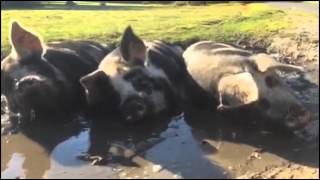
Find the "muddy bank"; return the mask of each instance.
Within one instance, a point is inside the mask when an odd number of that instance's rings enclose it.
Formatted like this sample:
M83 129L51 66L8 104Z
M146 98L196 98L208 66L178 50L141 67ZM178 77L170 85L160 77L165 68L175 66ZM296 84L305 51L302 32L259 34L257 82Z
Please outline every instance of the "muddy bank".
M301 19L301 24L297 27L290 30L286 30L275 32L267 37L262 38L248 37L243 37L233 43L244 48L253 50L255 52L266 52L281 62L303 66L308 73L313 77L308 79L316 84L319 84L319 78L318 74L319 70L319 19L315 19L311 21L304 21L303 17L289 17L292 18L296 18Z
M274 166L268 167L263 171L254 173L247 173L244 175L237 177L237 179L271 179L269 178L278 179L306 179L318 179L319 177L319 172L316 168L312 168L295 164L290 163L279 166Z

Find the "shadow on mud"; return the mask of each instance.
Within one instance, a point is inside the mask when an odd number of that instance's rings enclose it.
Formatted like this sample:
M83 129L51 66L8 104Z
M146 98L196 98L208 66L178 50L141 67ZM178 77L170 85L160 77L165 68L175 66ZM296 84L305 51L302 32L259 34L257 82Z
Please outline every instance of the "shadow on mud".
M319 147L303 140L297 137L291 132L280 127L272 126L265 124L265 128L257 123L240 122L239 115L240 114L228 115L233 117L227 119L207 111L194 111L186 113L185 118L186 122L196 131L201 131L203 139L210 139L216 141L224 141L249 145L255 147L261 151L271 153L290 161L296 163L314 167L318 167L319 163L318 159L319 155Z

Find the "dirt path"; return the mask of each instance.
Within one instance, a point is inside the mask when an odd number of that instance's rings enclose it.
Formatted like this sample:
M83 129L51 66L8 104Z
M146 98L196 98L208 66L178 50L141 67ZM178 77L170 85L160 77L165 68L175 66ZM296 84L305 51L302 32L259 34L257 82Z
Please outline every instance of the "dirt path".
M315 13L319 14L319 3L315 3L301 2L291 2L285 1L283 2L265 2L268 4L280 9L286 9L297 10L309 13Z

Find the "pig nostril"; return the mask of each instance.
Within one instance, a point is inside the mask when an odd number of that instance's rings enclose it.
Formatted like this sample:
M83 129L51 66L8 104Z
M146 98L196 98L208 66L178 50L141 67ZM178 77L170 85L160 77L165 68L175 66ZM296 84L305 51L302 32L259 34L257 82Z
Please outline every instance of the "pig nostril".
M124 118L127 122L137 122L145 118L145 117L148 113L148 105L146 101L145 103L145 99L144 99L139 96L132 96L127 99L120 108L121 110L121 112Z
M289 111L286 118L288 124L295 128L302 128L306 126L311 120L311 112L304 108L299 106L293 106L289 108Z

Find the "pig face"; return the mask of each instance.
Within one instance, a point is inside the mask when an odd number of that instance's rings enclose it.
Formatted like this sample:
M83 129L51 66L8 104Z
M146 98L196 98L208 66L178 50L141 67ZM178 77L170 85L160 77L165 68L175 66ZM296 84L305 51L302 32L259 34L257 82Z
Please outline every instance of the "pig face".
M143 41L133 33L131 27L128 27L125 31L121 41L119 47L109 54L104 59L100 64L98 70L81 78L80 82L85 89L88 103L95 107L105 109L101 111L111 110L120 114L126 122L138 122L170 108L170 102L174 100L173 96L174 92L166 74L162 69L153 65L148 56L148 49Z
M97 68L98 64L106 54L111 51L98 43L86 41L75 41L54 43L48 46L43 44L40 37L22 27L17 22L13 22L11 27L10 40L12 47L12 51L1 63L1 93L7 97L9 109L13 112L22 114L23 120L48 119L52 119L56 121L64 118L57 118L58 116L69 114L76 110L80 107L85 104L85 98L83 89L79 82L80 77L91 72ZM30 115L35 115L36 118L31 118Z
M268 117L276 122L280 123L284 122L284 126L291 128L302 128L310 121L310 114L301 104L298 99L294 96L292 91L276 72L278 70L290 72L291 71L302 71L300 67L278 63L269 56L265 54L259 54L251 57L252 60L256 66L249 72L245 72L223 77L219 82L218 86L218 90L220 97L221 104L227 104L231 107L235 107L256 102L254 103L258 110L259 110Z
M46 62L42 55L45 51L44 45L38 36L28 31L16 22L12 22L10 37L12 48L12 53L1 62L1 92L6 95L9 102L10 109L17 112L18 111L26 114L32 110L38 111L40 109L45 111L51 109L51 104L55 104L58 99L59 93L58 89L63 86L61 82L65 80L59 76L51 65Z

